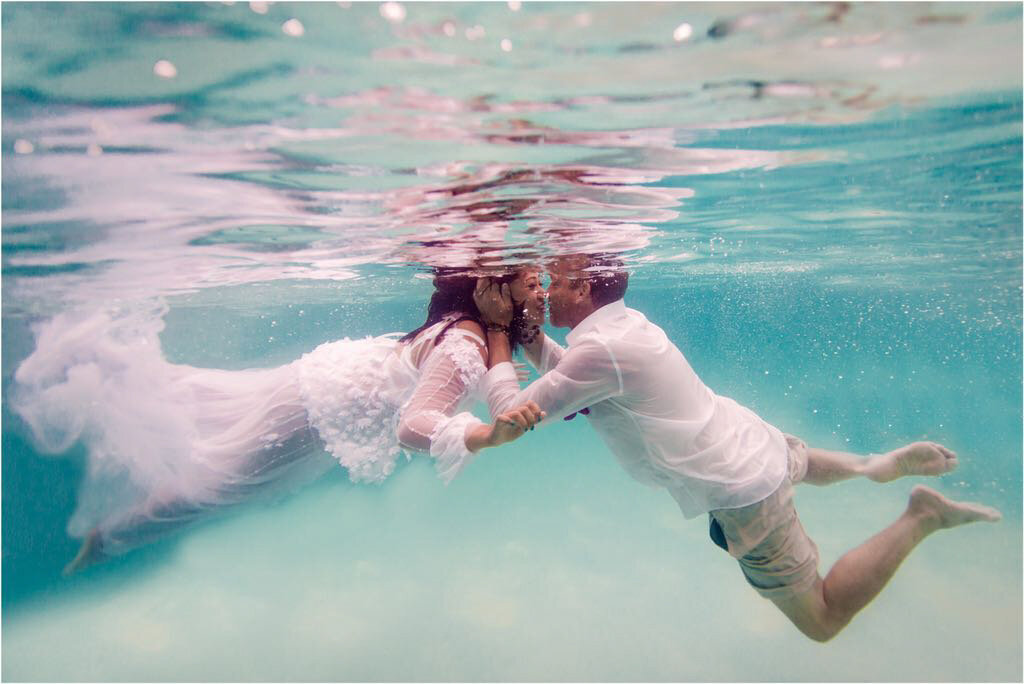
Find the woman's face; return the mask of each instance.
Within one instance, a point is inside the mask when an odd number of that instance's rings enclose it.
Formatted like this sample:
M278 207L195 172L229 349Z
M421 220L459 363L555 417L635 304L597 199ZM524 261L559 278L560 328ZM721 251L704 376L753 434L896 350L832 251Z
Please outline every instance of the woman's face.
M524 269L518 273L516 277L510 284L511 295L516 306L523 306L524 314L527 324L539 326L545 322L546 300L546 293L540 282L541 271L537 269Z

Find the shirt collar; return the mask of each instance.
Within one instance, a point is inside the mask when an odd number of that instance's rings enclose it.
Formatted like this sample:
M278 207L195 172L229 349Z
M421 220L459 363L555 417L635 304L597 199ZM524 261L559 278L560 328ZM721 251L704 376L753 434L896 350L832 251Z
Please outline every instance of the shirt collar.
M626 309L624 301L620 299L600 307L589 315L567 334L566 340L569 345L576 343L580 337L592 331L601 323L612 319L625 313Z

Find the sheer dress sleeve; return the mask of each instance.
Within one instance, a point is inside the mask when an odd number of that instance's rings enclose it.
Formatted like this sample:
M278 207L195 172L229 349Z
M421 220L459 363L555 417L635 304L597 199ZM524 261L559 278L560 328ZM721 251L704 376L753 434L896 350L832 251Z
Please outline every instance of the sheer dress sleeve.
M463 401L474 389L486 370L481 353L481 346L473 340L470 333L454 328L445 333L444 339L433 349L422 363L419 382L412 396L403 409L397 430L399 442L407 449L428 452L435 460L435 467L442 480L449 483L475 456L465 445L465 436L468 430L484 423L468 412L456 412Z

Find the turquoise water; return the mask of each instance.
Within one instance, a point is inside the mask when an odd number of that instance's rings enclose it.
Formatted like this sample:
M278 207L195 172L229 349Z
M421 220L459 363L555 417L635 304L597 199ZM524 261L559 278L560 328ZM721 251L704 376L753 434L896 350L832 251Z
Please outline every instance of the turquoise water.
M1021 370L1021 6L1017 4L510 4L3 4L3 291L2 678L9 680L1019 681L1022 677ZM166 307L162 345L170 361L227 369L282 365L327 340L412 329L423 320L431 264L520 264L583 248L622 252L632 272L627 303L664 328L708 385L812 444L867 453L922 439L938 440L960 453L961 468L930 483L948 496L998 506L1005 520L936 534L915 550L883 593L834 642L813 645L746 585L734 563L708 541L705 520L684 521L670 496L632 482L582 420L555 426L486 453L446 488L423 457L404 465L381 487L350 484L341 471L276 504L255 505L67 579L59 573L78 545L64 531L86 460L81 445L58 457L39 455L8 403L14 369L35 347L30 325L67 309ZM856 482L796 490L801 519L821 551L822 569L898 516L917 477L884 485Z

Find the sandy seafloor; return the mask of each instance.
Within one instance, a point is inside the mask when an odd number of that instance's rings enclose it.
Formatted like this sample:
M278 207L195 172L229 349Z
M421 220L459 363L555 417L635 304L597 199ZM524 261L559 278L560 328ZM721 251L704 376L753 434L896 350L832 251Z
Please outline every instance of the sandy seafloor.
M219 521L111 567L93 570L69 581L75 585L4 612L3 679L10 681L250 680L257 681L385 680L898 681L1008 681L1021 674L1020 522L968 526L932 536L909 558L884 593L835 640L824 646L800 638L782 615L747 587L733 561L707 541L704 519L684 521L670 497L631 481L583 425L564 425L535 440L541 451L512 444L487 454L463 477L445 489L423 460L408 464L384 488L359 487L336 481L324 482L285 503ZM817 540L825 565L900 513L912 479L883 485L848 481L828 488L799 487L797 503L808 532Z

